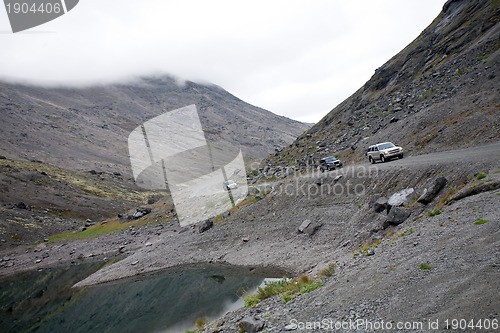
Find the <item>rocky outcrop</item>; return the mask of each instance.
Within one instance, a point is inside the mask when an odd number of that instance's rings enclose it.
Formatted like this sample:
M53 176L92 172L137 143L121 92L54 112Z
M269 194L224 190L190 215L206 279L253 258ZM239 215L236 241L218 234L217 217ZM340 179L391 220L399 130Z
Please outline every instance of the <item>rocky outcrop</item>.
M214 224L212 219L206 219L199 224L198 229L199 233L203 233L209 230L213 227Z
M388 200L387 201L387 208L389 212L393 207L397 207L405 205L411 202L412 200L415 196L415 190L412 188L408 188L397 192L390 196Z
M417 201L421 203L426 204L430 203L437 195L446 185L449 181L444 177L438 177L428 189L426 188L423 193L417 200Z
M411 212L410 210L402 207L392 207L388 214L386 222L384 226L386 227L390 225L398 225L402 223L410 216Z
M500 117L491 117L499 112L496 106L500 102L497 91L500 72L499 59L500 55L498 41L500 33L498 4L493 1L477 1L450 1L438 17L409 45L387 62L376 69L371 79L351 96L341 103L308 131L296 139L294 143L266 161L266 166L285 166L292 163L303 169L314 167L322 156L337 155L345 164L365 158L364 153L369 145L390 140L405 149L405 156L496 142L500 140Z

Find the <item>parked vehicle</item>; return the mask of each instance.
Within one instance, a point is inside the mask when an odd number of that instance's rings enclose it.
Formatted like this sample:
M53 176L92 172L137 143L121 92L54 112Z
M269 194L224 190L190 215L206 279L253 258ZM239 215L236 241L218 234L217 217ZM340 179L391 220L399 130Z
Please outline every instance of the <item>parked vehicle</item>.
M404 155L403 148L396 146L391 142L383 142L385 143L380 143L369 147L366 155L371 163L376 163L379 159L382 163L395 157L402 159Z
M322 172L327 171L334 170L338 167L342 167L343 166L342 162L338 159L332 156L324 158L323 157L320 161L320 169Z
M238 186L237 186L236 182L232 181L234 180L229 180L225 182L224 183L224 188L229 191L233 189L237 189Z

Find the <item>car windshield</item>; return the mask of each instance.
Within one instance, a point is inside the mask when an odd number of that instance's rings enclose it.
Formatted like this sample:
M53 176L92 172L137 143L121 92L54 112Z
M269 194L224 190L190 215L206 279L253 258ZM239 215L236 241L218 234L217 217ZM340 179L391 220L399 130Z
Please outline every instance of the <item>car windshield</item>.
M330 158L326 158L325 161L326 162L332 162L336 161L336 158L334 157L328 157Z
M236 183L232 180L228 180L226 183L226 185L231 185Z
M390 148L395 147L395 145L394 144L389 142L390 143L386 143L382 144L379 146L379 150L389 149Z

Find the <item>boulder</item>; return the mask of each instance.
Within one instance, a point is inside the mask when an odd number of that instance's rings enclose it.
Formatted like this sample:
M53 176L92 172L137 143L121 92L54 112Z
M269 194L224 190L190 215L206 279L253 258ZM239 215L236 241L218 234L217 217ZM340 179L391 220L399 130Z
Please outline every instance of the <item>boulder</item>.
M300 233L304 233L310 236L314 235L323 225L322 223L317 222L313 222L310 220L306 220L299 226L298 230Z
M124 223L132 220L132 217L129 215L123 215L119 214L117 215L119 219L120 224L121 223Z
M308 220L303 221L301 225L298 227L298 231L301 233L305 233L304 232L309 225L311 224L311 220L307 219Z
M416 200L421 203L426 204L430 203L437 195L446 185L449 181L444 177L438 177L430 187L425 189L423 194Z
M306 228L305 233L309 235L309 236L313 236L323 225L322 223L314 222L313 222Z
M373 204L373 208L375 211L375 212L379 213L383 211L387 208L387 204L388 202L387 198L383 197L379 197Z
M415 192L413 188L407 188L409 189L404 189L399 191L395 193L388 199L387 204L389 211L391 207L395 207L402 206L409 203L415 196Z
M203 232L207 231L213 227L213 223L212 219L208 219L201 222L198 228L199 233L203 233Z
M27 206L24 202L20 202L16 204L15 203L15 207L19 209L27 210L31 210L31 208L28 204Z
M389 225L398 225L402 223L410 216L411 212L410 210L405 208L396 206L397 207L392 207L387 217L385 228Z
M145 215L149 214L151 211L151 209L149 208L137 208L135 212L132 214L132 218L134 219L138 219Z
M239 323L240 331L243 331L247 333L255 333L261 331L264 327L264 322L261 321L251 317L247 317L242 319Z

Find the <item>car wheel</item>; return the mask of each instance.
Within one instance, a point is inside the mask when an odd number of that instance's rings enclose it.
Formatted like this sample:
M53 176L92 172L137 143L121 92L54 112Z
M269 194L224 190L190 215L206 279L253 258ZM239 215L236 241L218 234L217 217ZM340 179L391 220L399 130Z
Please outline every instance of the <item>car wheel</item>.
M382 163L386 162L386 158L382 155L380 157Z
M370 163L375 164L375 160L371 157L373 156L369 156L369 159Z
M399 157L399 159L403 159L403 154L400 154Z

